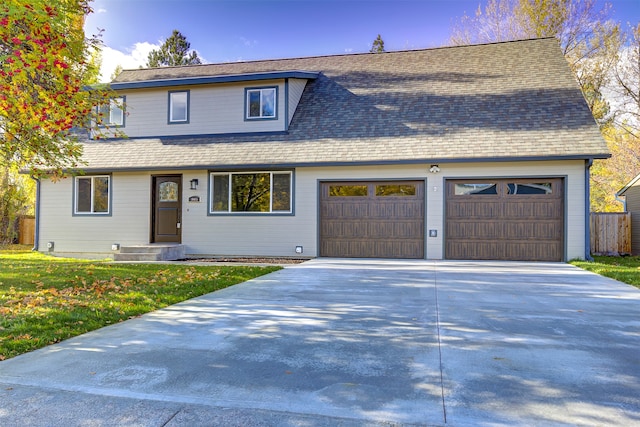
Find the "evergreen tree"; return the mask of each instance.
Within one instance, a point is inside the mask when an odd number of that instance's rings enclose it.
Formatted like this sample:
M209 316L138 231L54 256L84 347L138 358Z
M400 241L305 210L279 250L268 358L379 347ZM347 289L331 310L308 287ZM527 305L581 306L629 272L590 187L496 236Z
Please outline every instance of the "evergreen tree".
M110 81L114 81L123 70L123 69L122 65L118 64L115 68L110 77Z
M380 53L385 52L384 46L384 42L379 33L377 37L374 41L370 50L370 53Z
M173 30L172 35L166 39L160 48L150 52L148 56L147 67L179 66L188 65L197 65L202 63L195 50L189 52L190 45L185 36L181 34L178 30Z

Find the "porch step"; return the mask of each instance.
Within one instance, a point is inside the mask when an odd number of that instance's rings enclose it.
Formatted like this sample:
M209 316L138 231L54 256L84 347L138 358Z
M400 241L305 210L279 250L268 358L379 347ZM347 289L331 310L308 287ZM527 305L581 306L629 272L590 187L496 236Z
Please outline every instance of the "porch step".
M119 253L114 254L114 261L163 261L176 260L185 258L185 247L180 244L151 244L147 245L122 246Z

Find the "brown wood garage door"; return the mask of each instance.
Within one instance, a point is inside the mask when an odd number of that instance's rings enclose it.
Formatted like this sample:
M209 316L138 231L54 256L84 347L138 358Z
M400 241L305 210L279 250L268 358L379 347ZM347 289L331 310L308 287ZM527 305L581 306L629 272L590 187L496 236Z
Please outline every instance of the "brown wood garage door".
M447 180L446 213L445 258L451 259L562 261L564 256L564 211L563 180L559 178L549 179Z
M424 181L393 181L389 182L321 182L320 241L320 255L328 257L397 258L424 258Z

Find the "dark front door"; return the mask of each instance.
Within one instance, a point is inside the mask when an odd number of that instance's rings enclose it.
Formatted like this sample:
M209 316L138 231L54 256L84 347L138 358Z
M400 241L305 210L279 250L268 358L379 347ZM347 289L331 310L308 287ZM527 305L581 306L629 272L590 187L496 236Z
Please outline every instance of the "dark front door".
M153 187L152 238L153 242L172 242L181 243L181 191L182 177L178 175L176 176L153 176Z

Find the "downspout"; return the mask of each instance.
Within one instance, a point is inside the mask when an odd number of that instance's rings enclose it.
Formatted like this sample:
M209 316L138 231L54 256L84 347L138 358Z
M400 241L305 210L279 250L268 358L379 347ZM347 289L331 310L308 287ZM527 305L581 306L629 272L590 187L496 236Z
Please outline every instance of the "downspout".
M585 160L585 260L593 262L594 260L590 252L591 247L590 246L590 169L593 163L593 158L588 158L590 159Z
M615 200L623 204L623 212L627 212L627 208L626 195L624 199L621 199L617 192L614 196Z
M40 193L41 183L40 179L33 176L30 177L36 182L35 210L34 215L35 216L34 233L34 246L31 251L38 251L39 247L39 236L40 214Z

